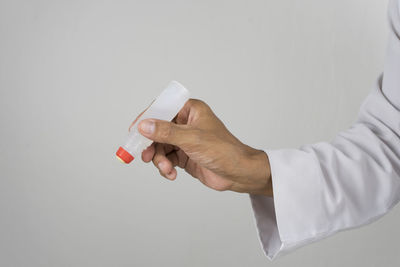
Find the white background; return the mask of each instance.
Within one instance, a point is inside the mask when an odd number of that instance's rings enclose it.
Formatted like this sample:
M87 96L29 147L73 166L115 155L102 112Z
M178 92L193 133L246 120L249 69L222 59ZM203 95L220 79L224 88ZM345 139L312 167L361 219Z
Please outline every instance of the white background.
M387 30L386 1L349 0L179 1L32 1L0 0L0 266L299 266L395 266L400 260L398 244L400 212L398 208L382 219L367 227L338 234L326 240L299 250L272 263L265 258L259 244L248 196L244 194L211 191L181 171L175 183L165 180L151 164L144 164L139 158L126 167L116 160L114 154L127 133L128 125L173 78L180 81L192 92L192 96L206 101L234 134L246 144L260 149L297 147L303 144L332 139L337 132L350 126L356 116L359 106L373 86L382 69Z

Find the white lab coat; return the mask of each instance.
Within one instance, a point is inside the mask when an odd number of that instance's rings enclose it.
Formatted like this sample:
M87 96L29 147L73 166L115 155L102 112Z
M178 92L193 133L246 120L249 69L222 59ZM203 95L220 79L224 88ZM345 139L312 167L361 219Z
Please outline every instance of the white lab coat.
M357 121L351 128L338 134L332 142L326 142L303 146L299 149L265 150L270 160L274 197L250 195L261 243L267 257L272 259L299 247L321 239L343 230L367 224L384 215L400 200L400 0L391 0L389 6L390 32L384 70L375 87L361 107Z

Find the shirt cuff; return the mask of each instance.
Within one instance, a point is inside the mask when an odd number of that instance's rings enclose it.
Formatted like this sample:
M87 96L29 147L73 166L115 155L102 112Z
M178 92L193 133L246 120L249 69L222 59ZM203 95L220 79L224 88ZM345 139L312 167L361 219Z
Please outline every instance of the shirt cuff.
M315 166L316 161L315 156L304 151L292 149L285 150L272 150L266 151L270 163L274 198L260 195L250 195L250 197L260 241L264 251L267 257L272 260L279 256L283 255L301 246L318 240L328 235L331 231L327 217L321 204L322 190L321 169Z

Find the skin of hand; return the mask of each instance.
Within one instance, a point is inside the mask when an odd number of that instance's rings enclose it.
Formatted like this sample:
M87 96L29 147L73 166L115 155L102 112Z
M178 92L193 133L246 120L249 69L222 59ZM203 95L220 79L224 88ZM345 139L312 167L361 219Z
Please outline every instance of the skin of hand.
M176 166L181 168L208 187L218 191L229 190L244 193L272 196L272 185L270 167L268 157L264 151L255 149L244 144L231 134L206 103L200 100L189 99L172 122L153 119L145 119L138 124L139 133L155 142L142 152L142 160L147 163L151 161L158 169L161 175L170 180L175 180L177 175ZM135 120L131 126L136 122L143 112Z

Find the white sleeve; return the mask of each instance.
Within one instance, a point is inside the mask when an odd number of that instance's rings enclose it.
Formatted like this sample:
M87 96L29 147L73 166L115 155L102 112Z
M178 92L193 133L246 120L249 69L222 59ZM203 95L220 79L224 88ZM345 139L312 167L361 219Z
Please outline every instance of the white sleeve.
M302 146L300 149L267 150L271 168L274 197L250 195L261 243L268 258L272 259L296 248L318 240L340 231L370 223L386 213L400 200L400 16L400 0L392 0L389 5L390 33L386 56L384 74L378 80L375 88L366 99L361 108L356 123L349 129L338 134L334 141Z

